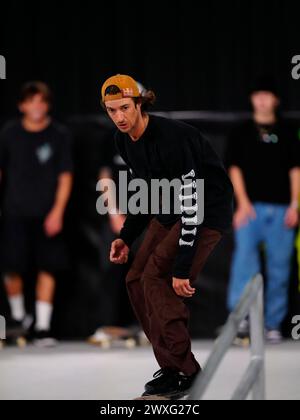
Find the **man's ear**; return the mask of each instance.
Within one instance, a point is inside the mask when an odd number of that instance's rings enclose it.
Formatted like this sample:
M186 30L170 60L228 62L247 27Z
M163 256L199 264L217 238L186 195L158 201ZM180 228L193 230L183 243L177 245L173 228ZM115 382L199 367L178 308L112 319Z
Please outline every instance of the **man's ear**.
M17 107L20 113L23 113L24 112L23 103L19 102L17 105Z
M141 111L142 104L141 101L137 100L136 102L135 100L135 107Z
M100 104L101 106L104 111L107 112L107 107L106 109L105 101L104 103L101 99Z

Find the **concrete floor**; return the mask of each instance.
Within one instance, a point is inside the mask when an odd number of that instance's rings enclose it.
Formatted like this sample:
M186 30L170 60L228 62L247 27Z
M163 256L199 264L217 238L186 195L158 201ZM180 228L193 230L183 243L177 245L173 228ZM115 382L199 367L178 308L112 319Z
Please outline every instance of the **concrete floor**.
M104 350L92 347L84 343L60 343L56 349L39 349L29 346L22 350L15 348L6 348L0 352L0 399L10 399L33 400L37 399L74 400L127 400L135 398L141 394L144 383L151 379L152 375L158 368L153 356L151 348L139 348L131 350L116 348L109 350ZM267 398L271 400L300 400L300 342L287 342L279 346L266 348ZM204 397L211 400L229 399L248 364L250 355L248 349L232 348L225 358L220 369ZM200 363L204 364L214 343L207 341L194 341L193 346L194 352Z

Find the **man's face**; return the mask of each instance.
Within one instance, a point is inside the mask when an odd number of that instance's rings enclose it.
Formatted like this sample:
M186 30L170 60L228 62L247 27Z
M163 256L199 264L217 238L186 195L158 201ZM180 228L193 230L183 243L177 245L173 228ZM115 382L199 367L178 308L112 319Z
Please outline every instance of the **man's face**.
M256 92L251 95L251 101L253 108L256 113L262 113L267 114L272 113L276 110L279 105L279 100L273 93L266 91L258 91L260 92Z
M126 133L133 131L137 124L138 120L141 115L141 108L139 104L135 104L134 100L131 98L125 98L120 100L108 101L105 103L107 112L109 116L121 132Z
M19 103L19 108L20 112L24 114L25 117L29 119L33 122L38 122L42 121L47 117L49 110L49 106L48 102L46 102L42 94L37 94L29 98L20 104Z

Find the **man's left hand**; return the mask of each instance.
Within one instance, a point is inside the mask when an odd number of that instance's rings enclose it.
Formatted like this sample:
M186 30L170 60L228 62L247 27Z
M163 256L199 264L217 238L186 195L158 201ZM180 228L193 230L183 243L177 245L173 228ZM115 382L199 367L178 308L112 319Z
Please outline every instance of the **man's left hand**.
M293 229L297 227L299 223L299 213L298 209L291 206L287 211L286 213L285 220L285 224L288 228Z
M63 225L63 218L60 212L56 211L57 210L52 210L48 215L44 223L44 228L47 236L49 237L53 237L57 235L62 231Z
M173 277L173 287L177 295L183 297L190 298L195 294L196 290L196 289L191 287L189 279L180 279Z

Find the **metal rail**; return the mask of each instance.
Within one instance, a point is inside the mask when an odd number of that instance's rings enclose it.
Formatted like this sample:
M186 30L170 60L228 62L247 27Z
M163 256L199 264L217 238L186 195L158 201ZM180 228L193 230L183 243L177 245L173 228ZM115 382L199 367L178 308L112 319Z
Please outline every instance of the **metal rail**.
M189 400L201 400L227 351L229 350L237 334L240 323L245 319L247 315L250 315L251 360L248 368L239 385L233 395L232 400L245 400L248 396L251 390L253 391L253 400L265 400L265 367L264 344L264 314L263 291L263 276L259 274L249 283L236 309L231 313L222 333L215 343L211 354L203 370L197 379L190 393Z

